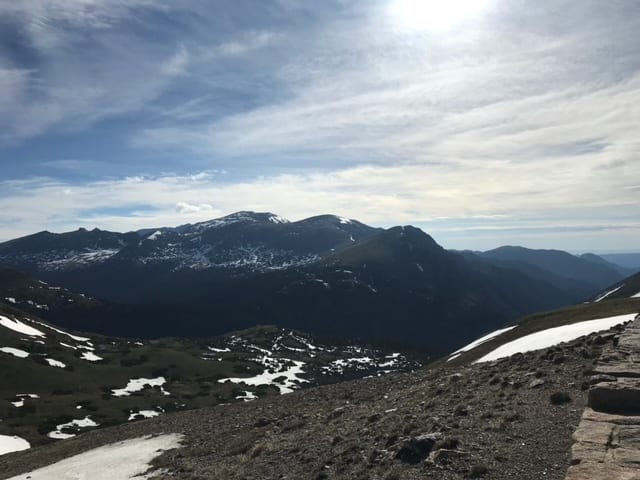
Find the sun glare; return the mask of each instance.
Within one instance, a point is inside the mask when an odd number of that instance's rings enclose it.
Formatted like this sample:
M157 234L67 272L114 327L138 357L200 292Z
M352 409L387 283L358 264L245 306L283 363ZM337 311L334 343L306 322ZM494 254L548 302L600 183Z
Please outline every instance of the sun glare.
M484 10L489 2L489 0L393 0L391 7L392 14L404 28L412 30L435 30L440 31L449 29L460 22L478 15Z

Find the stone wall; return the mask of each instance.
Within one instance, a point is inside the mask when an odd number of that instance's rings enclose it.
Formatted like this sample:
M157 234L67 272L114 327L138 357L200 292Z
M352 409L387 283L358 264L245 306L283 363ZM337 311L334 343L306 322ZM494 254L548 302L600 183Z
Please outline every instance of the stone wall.
M594 372L588 394L588 405L584 412L580 423L574 435L571 464L565 480L640 480L640 315L635 320L628 324L618 340L615 348L606 350L599 360Z

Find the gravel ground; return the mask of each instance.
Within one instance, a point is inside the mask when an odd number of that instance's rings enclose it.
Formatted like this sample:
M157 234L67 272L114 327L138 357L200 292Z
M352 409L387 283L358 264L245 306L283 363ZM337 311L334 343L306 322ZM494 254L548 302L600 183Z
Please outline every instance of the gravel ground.
M7 478L100 445L145 434L184 433L186 438L183 448L166 452L154 462L165 471L157 478L248 480L283 479L371 479L390 480L483 478L528 480L563 479L568 466L572 435L584 408L586 383L589 373L610 335L593 335L572 343L487 364L451 367L441 365L409 374L397 374L314 388L252 402L177 413L113 428L88 432L74 439L53 445L5 456L0 463L0 478Z

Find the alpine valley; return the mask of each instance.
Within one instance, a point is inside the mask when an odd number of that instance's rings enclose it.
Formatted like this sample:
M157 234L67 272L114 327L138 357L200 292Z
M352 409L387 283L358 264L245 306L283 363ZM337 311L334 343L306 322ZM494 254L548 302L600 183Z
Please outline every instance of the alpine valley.
M244 211L201 223L147 229L124 233L82 229L60 234L41 232L0 244L0 265L8 266L0 279L0 295L16 306L63 327L106 335L146 338L211 336L265 324L321 335L417 347L434 354L445 354L490 329L500 327L524 315L586 301L633 271L594 255L575 256L565 252L506 247L487 252L449 252L423 231L410 225L384 229L370 227L358 221L332 215L324 215L291 222L275 214ZM40 289L30 275L55 287Z

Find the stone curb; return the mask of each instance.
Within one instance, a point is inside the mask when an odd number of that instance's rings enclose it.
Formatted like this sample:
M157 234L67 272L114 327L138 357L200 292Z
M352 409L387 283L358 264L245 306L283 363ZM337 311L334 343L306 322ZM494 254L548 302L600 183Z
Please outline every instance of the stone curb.
M588 394L588 405L583 413L581 421L573 436L574 442L571 453L571 465L564 480L640 480L640 314L626 326L615 349L603 353L594 372L594 376Z

